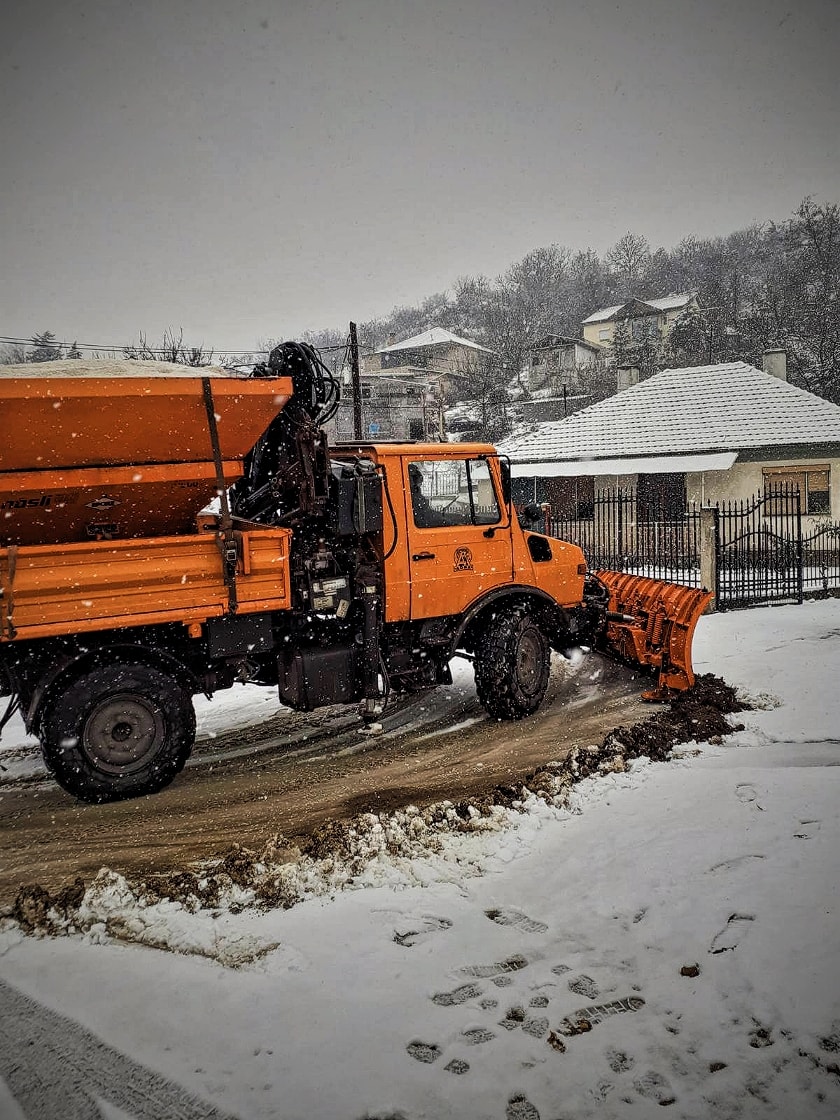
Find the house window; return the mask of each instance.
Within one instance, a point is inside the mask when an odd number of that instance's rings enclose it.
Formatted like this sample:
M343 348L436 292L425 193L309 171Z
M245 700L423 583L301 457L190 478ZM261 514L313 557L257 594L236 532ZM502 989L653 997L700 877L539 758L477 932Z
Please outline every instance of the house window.
M645 317L632 320L631 325L631 337L633 341L641 342L648 338L654 338L658 333L657 319L651 317Z
M411 440L419 440L423 439L425 434L423 420L416 418L408 420L408 438Z
M610 338L610 328L601 328L599 331L599 340L604 341L608 341Z
M662 474L639 474L637 482L637 517L640 522L647 522L677 520L684 516L686 508L686 489L684 473L664 473Z
M371 399L372 395L372 387L369 385L361 385L361 399Z
M811 515L827 515L831 513L830 502L830 466L823 465L805 468L782 467L763 470L765 494L780 490L793 490L799 493L802 512ZM780 497L775 503L771 501L769 513L783 513L784 499Z

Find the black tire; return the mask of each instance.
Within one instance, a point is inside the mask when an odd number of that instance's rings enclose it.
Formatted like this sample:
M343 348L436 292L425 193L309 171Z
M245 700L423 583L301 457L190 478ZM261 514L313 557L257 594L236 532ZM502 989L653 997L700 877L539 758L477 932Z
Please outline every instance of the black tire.
M119 800L157 792L170 783L188 759L195 738L195 716L191 698L169 673L145 664L120 663L98 666L62 685L49 695L41 726L41 743L45 764L62 788L81 800L96 803Z
M518 604L500 610L488 623L478 641L474 663L476 688L479 700L492 717L505 720L518 720L536 711L544 698L550 674L550 646L544 634L534 620L526 604Z

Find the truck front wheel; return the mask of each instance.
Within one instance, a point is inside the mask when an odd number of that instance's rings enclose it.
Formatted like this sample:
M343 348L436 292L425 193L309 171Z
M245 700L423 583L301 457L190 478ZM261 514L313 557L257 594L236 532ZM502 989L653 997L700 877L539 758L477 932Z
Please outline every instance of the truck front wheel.
M475 682L479 700L493 718L508 720L518 720L536 711L543 699L547 688L550 669L550 649L547 639L523 603L500 611L489 621L479 639L475 655Z
M154 793L168 785L184 765L192 749L195 733L195 717L191 699L178 682L165 672L145 664L118 663L98 666L64 684L57 693L50 694L41 727L42 751L46 765L62 788L81 800L98 803Z

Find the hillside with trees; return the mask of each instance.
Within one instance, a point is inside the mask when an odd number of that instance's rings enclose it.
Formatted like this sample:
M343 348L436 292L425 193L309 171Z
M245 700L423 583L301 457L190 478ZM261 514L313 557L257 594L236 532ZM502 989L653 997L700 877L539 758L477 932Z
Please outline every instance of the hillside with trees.
M601 307L680 292L696 292L701 311L685 314L675 326L666 347L619 337L620 361L640 366L643 377L661 368L740 360L759 366L764 348L781 347L788 351L789 380L815 393L840 404L840 205L819 204L807 197L787 222L763 222L711 240L688 236L672 249L651 248L644 238L628 232L604 255L554 244L532 250L494 281L482 276L457 278L449 292L433 294L415 307L396 307L388 316L359 325L362 348L376 350L393 334L399 340L439 325L497 351L502 359L494 374L500 389L522 368L524 349L544 334L579 336L583 319ZM323 332L323 340L334 341L336 331Z

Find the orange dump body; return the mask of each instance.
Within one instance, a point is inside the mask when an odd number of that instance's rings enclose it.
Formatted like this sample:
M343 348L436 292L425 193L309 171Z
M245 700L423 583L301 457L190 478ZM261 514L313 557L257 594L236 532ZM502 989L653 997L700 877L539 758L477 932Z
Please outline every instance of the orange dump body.
M658 670L657 688L643 693L643 699L665 701L673 692L692 688L695 679L691 663L692 640L697 623L712 598L712 592L619 572L599 571L596 576L610 591L609 612L627 616L625 621L609 620L607 626L603 644L624 659Z
M198 514L217 493L217 473L206 395L208 385L226 486L242 476L244 458L293 393L289 378L248 379L219 371L141 363L65 363L0 369L0 642L171 622L197 626L229 610L230 594L216 521ZM235 532L237 609L242 613L290 607L289 564L290 530L256 528Z
M145 363L100 363L105 369L132 367L132 376L97 373L97 362L79 364L84 375L49 376L53 365L65 370L76 362L0 368L0 545L40 545L108 538L132 538L193 533L196 515L217 492L217 473L205 399L205 379L210 386L226 485L241 477L243 459L292 394L290 378L250 379L218 371L168 367L165 374L144 371Z
M30 639L171 622L195 625L227 613L229 602L216 533L68 544L59 549L48 546L13 547L0 551L0 641ZM237 557L236 583L239 613L286 609L291 606L289 555L292 533L286 528L266 528L234 533Z

